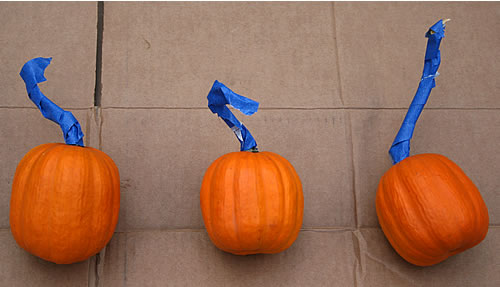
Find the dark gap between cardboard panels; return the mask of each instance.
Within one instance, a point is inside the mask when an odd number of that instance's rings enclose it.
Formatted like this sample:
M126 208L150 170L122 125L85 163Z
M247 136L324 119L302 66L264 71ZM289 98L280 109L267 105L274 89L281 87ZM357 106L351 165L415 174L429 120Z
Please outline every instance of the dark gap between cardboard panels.
M96 75L95 79L94 102L94 107L98 110L101 106L102 84L102 60L103 28L104 8L104 2L100 0L97 4L97 21L96 56ZM102 262L104 258L101 258L101 253L105 254L106 248L105 246L104 249L92 257L92 258L89 262L87 279L87 283L89 287L100 287L100 278L104 262ZM101 149L101 138L102 120L100 125L99 123L99 149ZM100 114L97 111L96 116L96 117Z
M104 25L103 21L104 15L104 2L100 0L97 4L97 11L98 15L97 24L97 32L96 55L96 77L95 81L94 102L94 107L101 107L102 83L102 55L103 33Z

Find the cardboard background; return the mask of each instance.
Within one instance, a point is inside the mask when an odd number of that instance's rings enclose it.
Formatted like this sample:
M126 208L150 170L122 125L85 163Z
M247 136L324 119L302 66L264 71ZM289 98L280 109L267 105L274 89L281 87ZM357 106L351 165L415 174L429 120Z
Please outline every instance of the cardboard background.
M0 140L0 159L0 285L16 286L500 286L500 183L498 173L500 130L500 66L496 64L500 51L500 3L231 3L105 3L102 51L102 104L94 108L98 11L96 3L0 3ZM85 133L85 144L102 149L114 159L120 169L122 192L120 220L115 235L102 253L84 262L62 267L31 256L16 246L9 230L8 216L11 181L19 160L29 149L44 142L63 142L58 126L42 118L28 98L18 73L25 61L38 56L55 57L46 74L49 81L40 85L44 93L57 104L74 112ZM392 249L379 228L374 205L376 185L391 163L387 152L418 85L426 43L425 30L439 18L452 18L441 46L441 75L415 130L411 153L434 152L444 154L461 166L479 188L488 207L491 225L484 243L428 269L407 264ZM199 190L204 171L219 155L238 150L239 144L232 133L206 106L206 96L215 78L261 104L259 112L250 117L236 114L253 133L261 150L271 150L284 156L295 166L304 184L305 208L303 228L295 244L285 252L276 255L234 256L215 249L207 237L199 208Z

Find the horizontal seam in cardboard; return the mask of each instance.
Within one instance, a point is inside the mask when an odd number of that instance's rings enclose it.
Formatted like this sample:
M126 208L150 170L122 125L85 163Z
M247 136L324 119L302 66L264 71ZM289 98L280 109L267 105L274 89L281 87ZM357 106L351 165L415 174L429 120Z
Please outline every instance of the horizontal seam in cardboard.
M389 110L406 111L409 107L262 107L258 110L304 110L323 110L327 111L334 110ZM207 110L209 107L177 107L155 106L134 106L130 107L110 106L103 106L102 109L108 109L137 110L143 109L148 110ZM473 107L469 108L459 107L426 107L426 110L441 110L439 111L447 110L470 111L482 110L491 111L495 111L500 110L500 107L496 108L486 107Z

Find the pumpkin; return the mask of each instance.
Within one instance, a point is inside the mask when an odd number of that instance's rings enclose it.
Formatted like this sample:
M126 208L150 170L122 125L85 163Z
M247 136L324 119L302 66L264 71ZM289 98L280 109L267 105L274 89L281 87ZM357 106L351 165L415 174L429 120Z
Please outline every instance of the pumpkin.
M10 207L10 226L15 241L25 250L48 261L61 264L66 264L82 261L99 252L111 238L117 223L120 204L120 183L118 170L111 158L101 151L90 147L84 147L83 140L84 136L79 123L72 113L61 108L47 98L41 91L38 84L46 80L44 72L53 59L39 57L28 61L21 70L20 75L25 83L28 96L39 109L44 117L56 123L61 127L66 144L56 143L43 144L34 148L25 155L17 167L13 180Z
M301 182L292 165L284 157L272 152L259 152L241 151L223 155L212 163L206 172L202 182L200 199L203 218L208 233L212 242L220 249L238 255L243 255L261 253L278 253L290 247L297 237L302 224L303 210L303 198Z
M210 110L222 118L234 133L240 142L240 152L234 152L221 156L210 165L203 178L200 195L200 203L205 226L211 240L218 248L236 255L242 255L262 253L278 253L290 247L297 237L302 224L303 210L303 198L301 182L293 166L284 158L274 152L259 152L255 140L249 131L234 115L226 105L230 105L247 115L253 115L258 109L259 103L243 96L237 94L216 79L207 97Z
M27 251L43 259L60 264L65 264L82 261L99 252L108 242L111 238L117 223L120 203L120 185L118 169L110 157L97 149L59 143L49 143L35 147L25 155L17 167L13 181L10 208L10 224L13 236L18 244Z
M449 257L472 247L481 242L487 234L489 221L487 208L476 186L456 164L444 156L437 154L423 154L410 156L410 143L416 123L435 83L435 79L441 60L439 46L444 35L444 25L447 20L440 20L427 31L428 42L425 57L423 74L418 89L397 135L389 151L394 164L381 178L376 195L376 212L384 234L397 253L410 263L420 266L428 266L439 263Z
M376 210L380 224L387 239L397 252L401 256L410 263L421 266L429 266L440 262L451 256L470 248L481 242L487 234L489 221L487 208L476 186L456 164L444 156L437 154L421 154L408 157L395 165L383 176L379 184L376 197Z

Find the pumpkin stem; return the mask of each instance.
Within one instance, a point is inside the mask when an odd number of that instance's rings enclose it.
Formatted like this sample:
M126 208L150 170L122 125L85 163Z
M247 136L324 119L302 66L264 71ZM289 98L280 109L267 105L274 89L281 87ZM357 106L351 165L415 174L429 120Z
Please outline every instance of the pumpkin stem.
M207 97L208 101L208 106L213 113L217 113L218 116L221 117L236 135L241 144L240 151L251 151L256 150L257 144L249 131L233 114L226 105L228 104L239 110L246 115L253 115L258 109L259 103L235 93L223 84L216 80L213 85Z
M246 150L249 152L256 153L260 152L259 151L257 147L254 147L249 150Z
M46 81L43 73L53 58L43 58L39 57L28 61L22 68L20 75L25 83L27 92L29 97L39 109L44 117L60 125L63 133L66 144L83 146L83 138L84 136L80 125L72 113L64 110L48 99L41 91L37 84Z
M416 123L426 103L432 89L436 86L435 79L439 74L437 71L439 67L441 60L439 48L441 40L444 36L445 22L449 21L449 19L445 20L446 21L440 20L430 28L426 34L428 39L425 57L423 73L416 93L398 133L389 151L392 158L393 164L396 164L410 155L410 143Z

